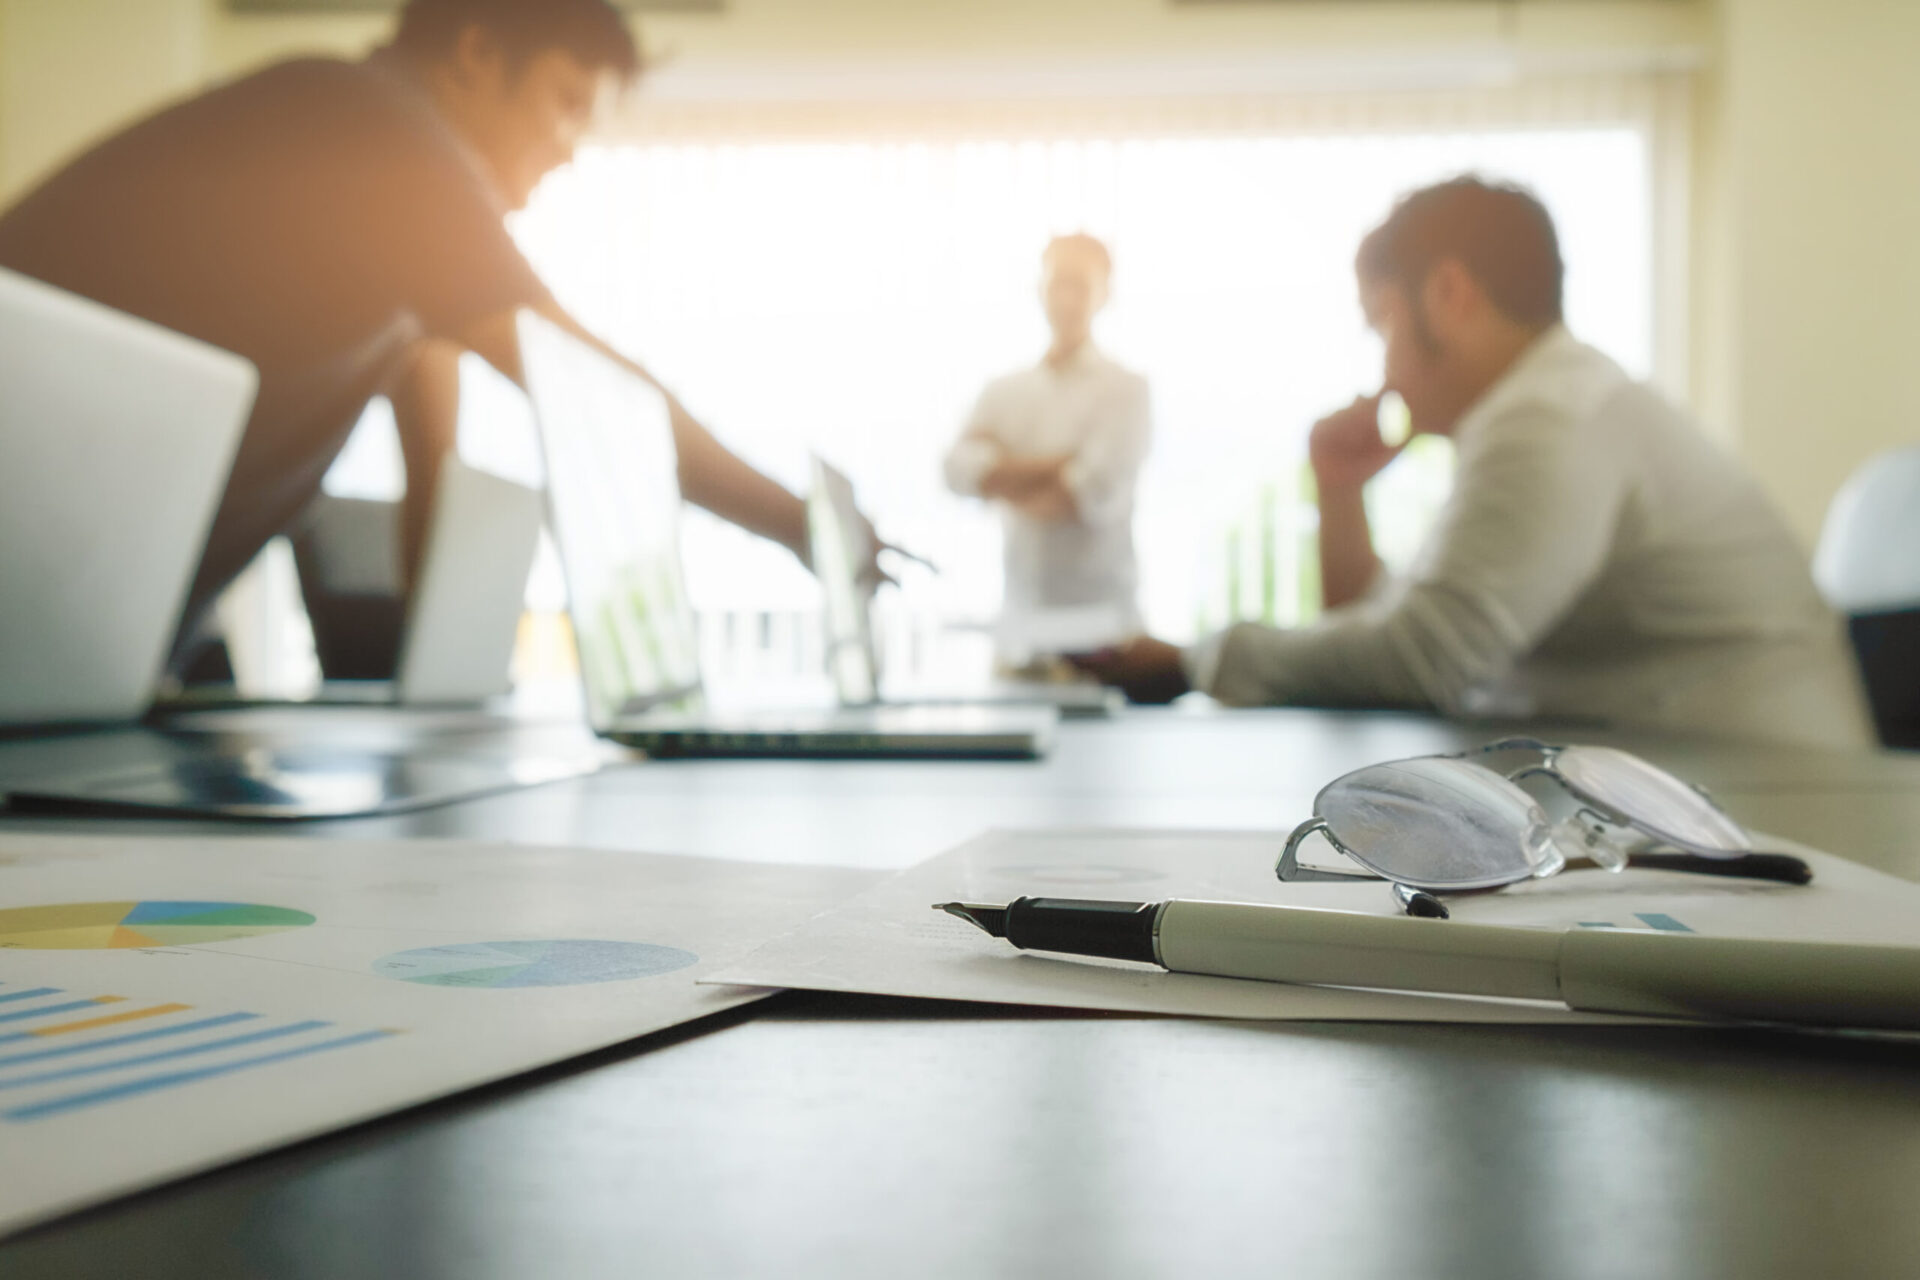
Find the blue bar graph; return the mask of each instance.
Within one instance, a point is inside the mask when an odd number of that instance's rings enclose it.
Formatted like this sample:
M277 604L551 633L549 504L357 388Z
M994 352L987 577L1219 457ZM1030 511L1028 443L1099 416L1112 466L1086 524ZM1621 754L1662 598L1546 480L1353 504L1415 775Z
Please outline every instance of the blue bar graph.
M96 999L85 999L61 1004L40 1007L28 1010L0 1013L0 1023L16 1022L61 1013L98 1008L102 1002Z
M59 988L0 984L0 1022L17 1024L0 1031L0 1045L18 1049L0 1052L0 1092L12 1104L0 1109L0 1124L38 1121L337 1050L370 1044L403 1033L393 1029L351 1030L322 1019L279 1019L248 1011L201 1011L186 1003L148 1004L118 995L79 996ZM31 1007L5 1007L12 1003L51 999ZM218 1091L207 1095L218 1106Z
M152 1030L116 1036L54 1048L0 1056L0 1069L18 1065L78 1055L211 1029L260 1017L251 1013L232 1013Z
M35 1120L155 1091L215 1078L254 1068L386 1038L399 1033L383 1029L364 1032L336 1039L200 1069L146 1077L92 1092L61 1097L0 1112L0 1118L15 1122Z
M0 1079L0 1091L56 1082L61 1080L105 1073L256 1043L324 1028L332 1024L321 1021L308 1021L168 1050L113 1061L72 1066L20 1077Z
M1694 933L1692 928L1669 914L1656 912L1635 913L1635 917L1648 929L1667 932L1679 932ZM1612 922L1594 921L1580 921L1577 926L1584 929L1611 929L1620 927Z

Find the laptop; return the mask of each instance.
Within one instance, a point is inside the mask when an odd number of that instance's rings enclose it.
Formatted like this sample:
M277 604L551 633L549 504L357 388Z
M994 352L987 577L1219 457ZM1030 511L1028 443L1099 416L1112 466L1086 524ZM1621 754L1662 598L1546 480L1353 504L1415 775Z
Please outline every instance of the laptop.
M537 491L450 459L442 466L432 523L401 646L395 680L395 700L405 704L438 705L480 702L509 691L511 662L543 520L543 503Z
M255 395L258 375L245 359L21 275L0 268L0 601L0 726L137 721L151 702Z
M237 681L165 688L154 710L163 715L264 707L476 707L511 691L510 668L544 515L541 492L449 459L442 464L419 575L410 594L403 596L400 581L400 503L323 495L315 500L295 541L295 556L322 666L330 675L311 691L272 696L259 691L248 675L265 661L240 637L229 634Z
M844 705L880 704L890 706L1044 706L1067 718L1104 718L1116 715L1126 702L1122 693L1086 678L1063 680L999 678L949 687L885 683L871 615L870 594L860 576L872 557L871 533L858 515L851 483L841 471L814 455L807 513L815 570L823 588L826 653L836 693Z
M566 580L591 726L601 736L663 756L754 757L1035 758L1049 747L1058 715L1048 708L850 706L770 710L709 708L704 695L694 619L680 555L677 462L667 399L643 379L538 316L522 312L519 325L522 356L546 462L550 519Z

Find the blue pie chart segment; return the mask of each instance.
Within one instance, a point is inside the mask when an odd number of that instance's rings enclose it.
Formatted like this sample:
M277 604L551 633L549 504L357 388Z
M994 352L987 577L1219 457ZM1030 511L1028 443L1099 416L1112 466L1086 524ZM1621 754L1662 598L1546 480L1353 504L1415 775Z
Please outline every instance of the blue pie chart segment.
M392 979L437 986L498 989L503 988L571 986L658 976L694 965L699 959L694 953L677 948L622 941L566 939L558 940L523 940L454 944L401 951L376 960L373 972Z

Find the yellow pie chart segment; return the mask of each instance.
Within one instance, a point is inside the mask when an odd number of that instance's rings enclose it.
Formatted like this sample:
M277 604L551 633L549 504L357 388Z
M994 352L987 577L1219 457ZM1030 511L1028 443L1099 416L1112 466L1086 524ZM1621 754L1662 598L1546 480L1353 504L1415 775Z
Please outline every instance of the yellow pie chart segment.
M193 946L228 942L313 925L314 915L289 908L243 903L191 901L123 901L61 904L0 909L0 949L43 950L93 950Z

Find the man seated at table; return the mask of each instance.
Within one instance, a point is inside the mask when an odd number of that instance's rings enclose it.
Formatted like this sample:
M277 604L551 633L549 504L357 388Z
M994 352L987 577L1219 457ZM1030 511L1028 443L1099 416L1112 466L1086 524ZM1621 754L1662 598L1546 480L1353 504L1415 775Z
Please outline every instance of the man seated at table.
M280 63L162 111L84 154L0 215L0 264L246 356L260 371L259 394L189 596L176 663L210 602L269 541L300 517L372 396L389 394L397 416L408 478L404 538L410 567L422 544L438 466L456 440L459 353L472 349L515 380L521 376L515 313L530 307L644 376L645 371L590 334L556 302L503 226L549 172L567 164L602 100L638 77L642 61L634 36L608 0L409 0L390 44L358 62L316 57ZM669 396L685 497L808 558L804 502L732 454Z
M945 476L952 491L992 501L1003 512L1004 554L1003 657L1022 663L1039 656L1024 641L1064 624L1071 629L1091 626L1104 631L1087 645L1135 632L1139 626L1137 559L1133 537L1135 489L1151 433L1146 379L1109 359L1092 341L1092 324L1108 300L1112 263L1106 246L1092 236L1077 234L1052 239L1042 255L1041 299L1051 334L1049 349L1037 364L995 380L984 389L967 425L945 460Z
M1459 453L1453 490L1410 573L1395 581L1374 554L1362 490L1398 453L1378 432L1379 396L1365 397L1314 425L1308 448L1319 491L1324 620L1294 631L1242 623L1184 652L1151 638L1085 658L1086 668L1140 700L1160 701L1197 687L1232 705L1287 704L1432 708L1451 715L1582 720L1647 730L1855 748L1873 744L1855 669L1837 621L1816 591L1800 547L1753 477L1678 410L1562 325L1562 263L1550 215L1530 193L1464 177L1410 194L1360 246L1356 267L1364 313L1385 344L1384 388L1405 400L1414 431L1452 437Z

